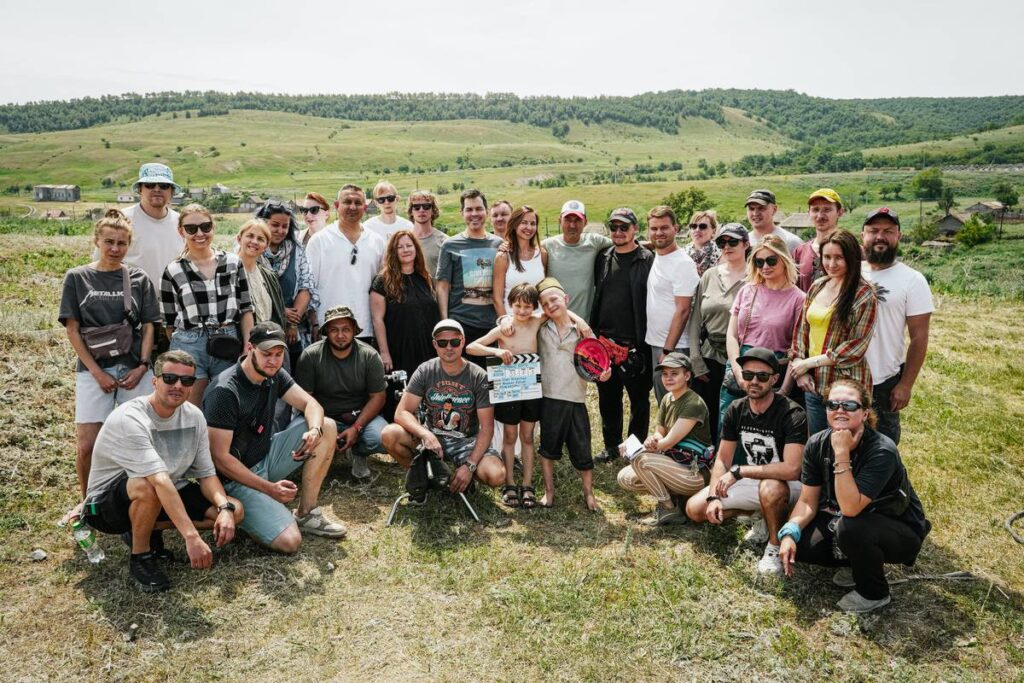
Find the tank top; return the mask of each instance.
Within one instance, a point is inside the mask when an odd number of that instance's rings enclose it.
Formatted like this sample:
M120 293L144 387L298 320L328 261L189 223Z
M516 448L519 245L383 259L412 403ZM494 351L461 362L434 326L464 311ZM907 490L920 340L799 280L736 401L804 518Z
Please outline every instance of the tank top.
M522 260L524 270L520 272L510 258L508 268L505 275L505 292L504 297L506 312L510 313L509 294L514 287L520 284L525 283L536 285L545 277L544 268L541 256L541 251L538 247L533 258L529 260Z

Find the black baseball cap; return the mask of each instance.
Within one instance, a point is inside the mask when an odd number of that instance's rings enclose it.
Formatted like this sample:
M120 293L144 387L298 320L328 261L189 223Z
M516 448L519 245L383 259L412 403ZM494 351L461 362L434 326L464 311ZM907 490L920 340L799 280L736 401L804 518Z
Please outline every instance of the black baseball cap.
M636 215L633 210L627 207L621 207L613 210L609 216L607 223L611 223L615 221L634 225L638 225L638 220Z
M758 189L751 192L746 199L745 206L751 203L756 203L762 205L762 206L770 204L775 205L777 202L774 193L766 189Z
M772 369L773 374L779 374L780 370L779 362L774 352L769 349L762 347L753 347L737 358L737 362L742 366L747 360L755 360L763 362L769 365Z
M276 323L268 321L254 325L249 334L249 342L261 351L268 351L277 346L288 347L285 331Z
M895 211L887 207L880 207L868 213L864 221L863 225L866 225L879 216L887 218L893 222L899 227L901 227L899 217Z

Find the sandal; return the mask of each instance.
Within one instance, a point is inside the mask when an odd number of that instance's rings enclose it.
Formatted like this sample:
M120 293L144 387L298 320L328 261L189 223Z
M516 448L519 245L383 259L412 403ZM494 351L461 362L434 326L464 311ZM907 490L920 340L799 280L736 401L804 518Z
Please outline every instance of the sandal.
M534 509L537 505L537 500L535 494L534 486L522 486L520 489L522 503L522 507L526 509Z
M519 489L514 485L506 485L502 487L502 503L507 506L514 508L520 506Z

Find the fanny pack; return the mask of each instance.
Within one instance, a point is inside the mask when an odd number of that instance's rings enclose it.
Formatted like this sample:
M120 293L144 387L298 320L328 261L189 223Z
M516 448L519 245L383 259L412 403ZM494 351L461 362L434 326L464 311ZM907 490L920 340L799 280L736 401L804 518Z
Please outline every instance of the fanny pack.
M207 353L216 358L224 360L235 360L241 355L242 345L235 325L221 327L213 327L207 328L209 337L206 346Z
M129 274L126 266L121 267L122 276L123 302L125 319L118 323L93 327L83 327L79 329L80 335L89 353L97 360L115 358L131 354L135 326L137 322L132 311L132 305Z
M715 458L715 450L713 446L706 445L692 437L686 437L674 446L665 450L664 454L683 465L709 469Z

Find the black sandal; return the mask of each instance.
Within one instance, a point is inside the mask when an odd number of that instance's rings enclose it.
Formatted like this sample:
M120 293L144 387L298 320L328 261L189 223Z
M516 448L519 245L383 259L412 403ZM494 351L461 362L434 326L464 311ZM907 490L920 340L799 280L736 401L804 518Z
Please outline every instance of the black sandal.
M515 508L520 506L519 489L514 485L506 485L502 487L502 503L509 507Z
M522 486L520 489L522 507L526 509L534 509L537 505L537 500L535 494L535 490L533 486Z

